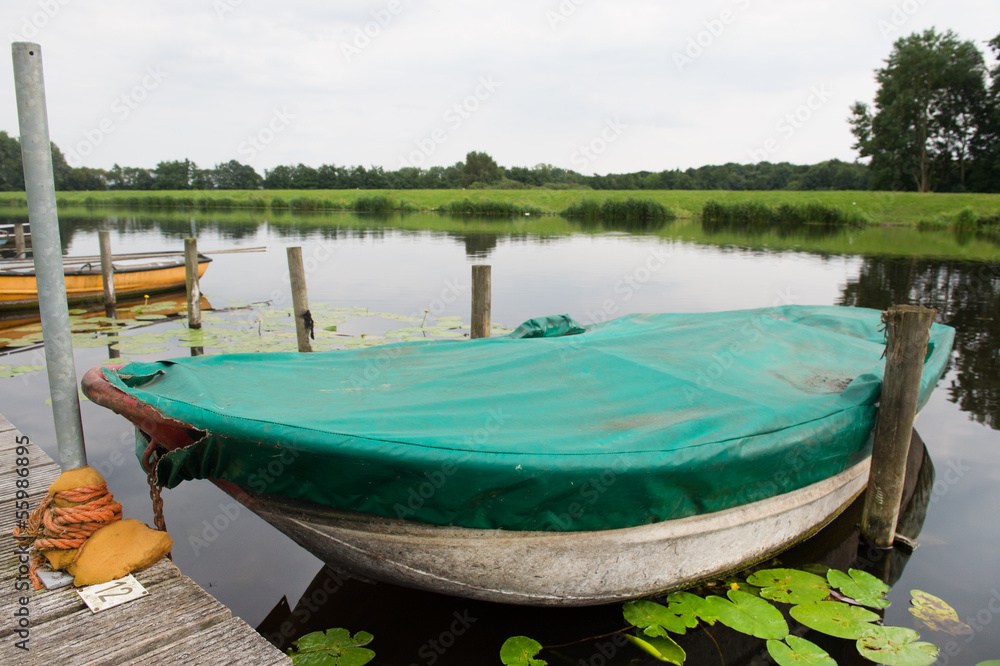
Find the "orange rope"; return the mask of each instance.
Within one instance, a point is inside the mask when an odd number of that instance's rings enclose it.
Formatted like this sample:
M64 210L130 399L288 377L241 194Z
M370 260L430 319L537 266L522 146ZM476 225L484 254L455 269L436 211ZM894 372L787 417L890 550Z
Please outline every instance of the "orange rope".
M122 507L108 490L106 484L95 485L62 491L47 495L29 517L24 528L15 528L13 534L19 545L35 548L29 575L36 589L40 589L42 585L35 570L44 560L40 550L51 549L69 550L81 548L89 536L99 529L122 518ZM67 507L53 506L56 499L77 504L77 506Z

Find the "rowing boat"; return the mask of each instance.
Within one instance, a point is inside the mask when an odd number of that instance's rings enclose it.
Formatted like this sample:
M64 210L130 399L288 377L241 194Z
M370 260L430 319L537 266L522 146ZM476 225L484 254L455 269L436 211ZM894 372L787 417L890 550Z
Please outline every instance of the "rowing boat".
M113 257L115 293L120 298L142 296L178 288L185 284L185 265L182 253L139 253L127 255L117 255ZM33 261L0 261L0 310L11 311L37 308L38 296ZM98 300L103 297L103 281L99 257L68 257L63 259L67 297L70 304ZM200 278L204 274L211 259L203 255L198 256L198 273Z
M589 605L678 589L748 566L810 536L841 512L865 489L884 364L881 312L858 308L789 306L737 312L633 315L583 328L564 315L531 320L507 336L471 341L418 341L366 349L320 353L219 355L91 369L83 380L89 399L122 414L138 426L137 456L166 488L194 478L208 478L322 559L364 577L477 599L536 605ZM955 330L934 324L920 388L920 406L927 402L949 359Z

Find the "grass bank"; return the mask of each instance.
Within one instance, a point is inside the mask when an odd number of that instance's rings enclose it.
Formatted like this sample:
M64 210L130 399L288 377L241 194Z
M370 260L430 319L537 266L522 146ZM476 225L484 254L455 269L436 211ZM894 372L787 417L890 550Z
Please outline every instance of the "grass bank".
M967 208L978 217L986 218L1000 214L1000 194L929 194L857 191L809 192L774 191L768 192L701 191L610 191L540 190L349 190L155 191L58 192L56 197L61 205L108 205L160 209L197 209L206 210L232 208L314 210L354 210L357 200L383 197L392 200L394 210L443 210L467 199L474 204L493 206L509 205L555 214L588 202L621 201L638 197L661 204L681 218L700 217L706 203L713 200L721 204L748 203L772 207L817 204L856 212L870 223L912 225L950 220ZM0 203L24 205L24 192L1 192Z

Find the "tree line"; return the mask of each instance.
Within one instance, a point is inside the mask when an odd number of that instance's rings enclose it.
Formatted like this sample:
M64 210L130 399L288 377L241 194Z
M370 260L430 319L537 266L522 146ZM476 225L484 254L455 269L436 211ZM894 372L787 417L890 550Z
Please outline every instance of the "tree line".
M59 148L52 144L56 190L128 190L385 189L530 188L620 190L880 190L1000 192L1000 63L988 70L983 52L971 41L962 41L951 30L941 35L932 29L897 40L885 66L875 71L879 87L873 105L858 101L852 106L849 120L860 160L852 163L831 160L812 165L772 163L710 165L696 168L588 176L548 164L502 167L487 153L472 151L465 160L446 167L384 169L380 166L282 165L259 174L252 166L232 160L204 170L189 159L159 162L154 169L114 165L110 170L69 166ZM0 130L0 191L24 190L19 141ZM1000 60L1000 34L987 45Z
M470 151L464 160L447 167L434 166L428 169L404 167L392 172L379 167L323 165L317 168L303 164L277 166L261 175L251 166L232 160L204 170L189 159L161 162L154 168L123 167L116 164L109 170L69 166L57 146L52 143L53 165L56 190L63 191L139 190L178 190L413 189L527 189L531 188L617 190L827 190L867 189L868 166L832 160L813 165L776 163L710 165L697 168L588 176L548 164L539 164L532 167L501 167L486 153ZM0 130L0 191L24 191L19 141Z

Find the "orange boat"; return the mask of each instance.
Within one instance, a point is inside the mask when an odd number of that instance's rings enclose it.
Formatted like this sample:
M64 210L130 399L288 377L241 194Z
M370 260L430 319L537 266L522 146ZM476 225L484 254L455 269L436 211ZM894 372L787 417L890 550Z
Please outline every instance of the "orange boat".
M175 289L185 285L185 266L183 253L139 253L113 256L115 293L117 297L124 298ZM32 309L37 307L37 287L33 262L25 261L0 262L0 309L5 311ZM67 298L70 304L103 299L103 290L100 257L64 258L64 267ZM211 258L198 254L198 276L203 275Z

